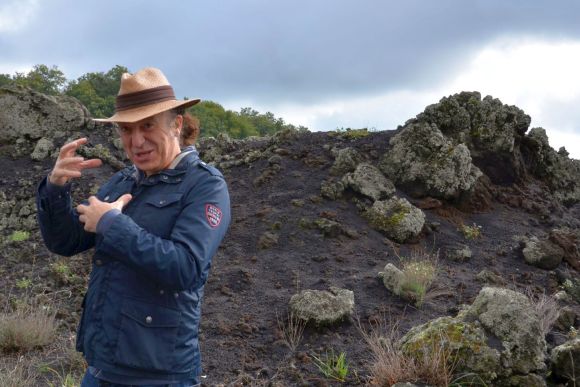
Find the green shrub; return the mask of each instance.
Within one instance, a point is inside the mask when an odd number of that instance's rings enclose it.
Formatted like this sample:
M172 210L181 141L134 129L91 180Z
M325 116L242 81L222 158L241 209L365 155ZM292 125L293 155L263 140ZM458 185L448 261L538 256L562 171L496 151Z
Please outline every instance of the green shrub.
M23 231L17 230L19 231L14 231L9 238L13 242L20 242L28 240L30 236L30 233L27 231Z
M472 226L464 225L461 226L460 230L466 239L472 240L475 239L480 238L482 233L482 226L478 225L474 222Z
M332 349L330 354L326 353L324 357L318 357L313 354L313 357L315 364L322 374L327 378L342 382L345 381L348 374L348 365L346 361L346 353L342 351L339 355L335 355Z

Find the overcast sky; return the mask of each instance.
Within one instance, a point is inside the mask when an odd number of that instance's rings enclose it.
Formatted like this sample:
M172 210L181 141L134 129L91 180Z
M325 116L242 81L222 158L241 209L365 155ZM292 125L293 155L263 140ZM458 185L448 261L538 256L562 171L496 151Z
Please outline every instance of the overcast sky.
M580 1L492 0L362 0L358 1L332 0L162 0L0 0L0 73L26 71L36 64L57 65L70 80L87 72L106 71L118 63L134 71L146 66L160 67L174 86L178 95L213 100L233 110L250 106L262 112L269 111L291 123L308 126L312 130L333 130L339 127L393 129L443 97L464 90L475 90L521 108L532 116L532 126L544 126L554 149L564 145L574 158L580 158Z

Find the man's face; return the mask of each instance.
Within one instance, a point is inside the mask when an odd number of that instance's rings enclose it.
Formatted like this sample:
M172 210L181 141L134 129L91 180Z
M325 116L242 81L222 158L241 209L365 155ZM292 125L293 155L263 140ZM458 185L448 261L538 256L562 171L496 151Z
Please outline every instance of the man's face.
M136 167L143 171L149 176L167 168L180 151L178 138L179 134L175 120L170 120L171 114L168 112L163 112L134 123L119 123L119 132L125 152Z

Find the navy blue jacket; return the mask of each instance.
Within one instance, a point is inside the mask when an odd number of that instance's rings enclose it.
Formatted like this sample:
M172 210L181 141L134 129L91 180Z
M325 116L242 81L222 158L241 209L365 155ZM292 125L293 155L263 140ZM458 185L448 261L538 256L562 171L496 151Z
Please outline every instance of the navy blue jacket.
M175 168L146 177L133 166L116 173L95 195L102 201L113 202L126 193L131 193L133 198L120 214L110 218L105 228L99 222L97 234L84 231L70 198L70 185L60 188L47 184L46 178L40 184L37 197L38 218L43 238L50 251L61 255L70 256L94 247L93 264L77 335L77 349L83 353L89 365L104 371L129 377L185 380L201 373L198 331L200 316L200 303L213 256L224 236L231 220L229 196L226 183L218 170L200 161L197 151L191 146L190 151Z

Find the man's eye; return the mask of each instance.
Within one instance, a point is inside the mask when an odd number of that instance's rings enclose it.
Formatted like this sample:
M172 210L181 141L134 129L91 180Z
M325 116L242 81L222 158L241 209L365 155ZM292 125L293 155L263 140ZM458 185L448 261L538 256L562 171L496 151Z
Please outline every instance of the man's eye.
M119 130L119 132L123 134L127 134L131 132L131 129L127 127L120 127Z

